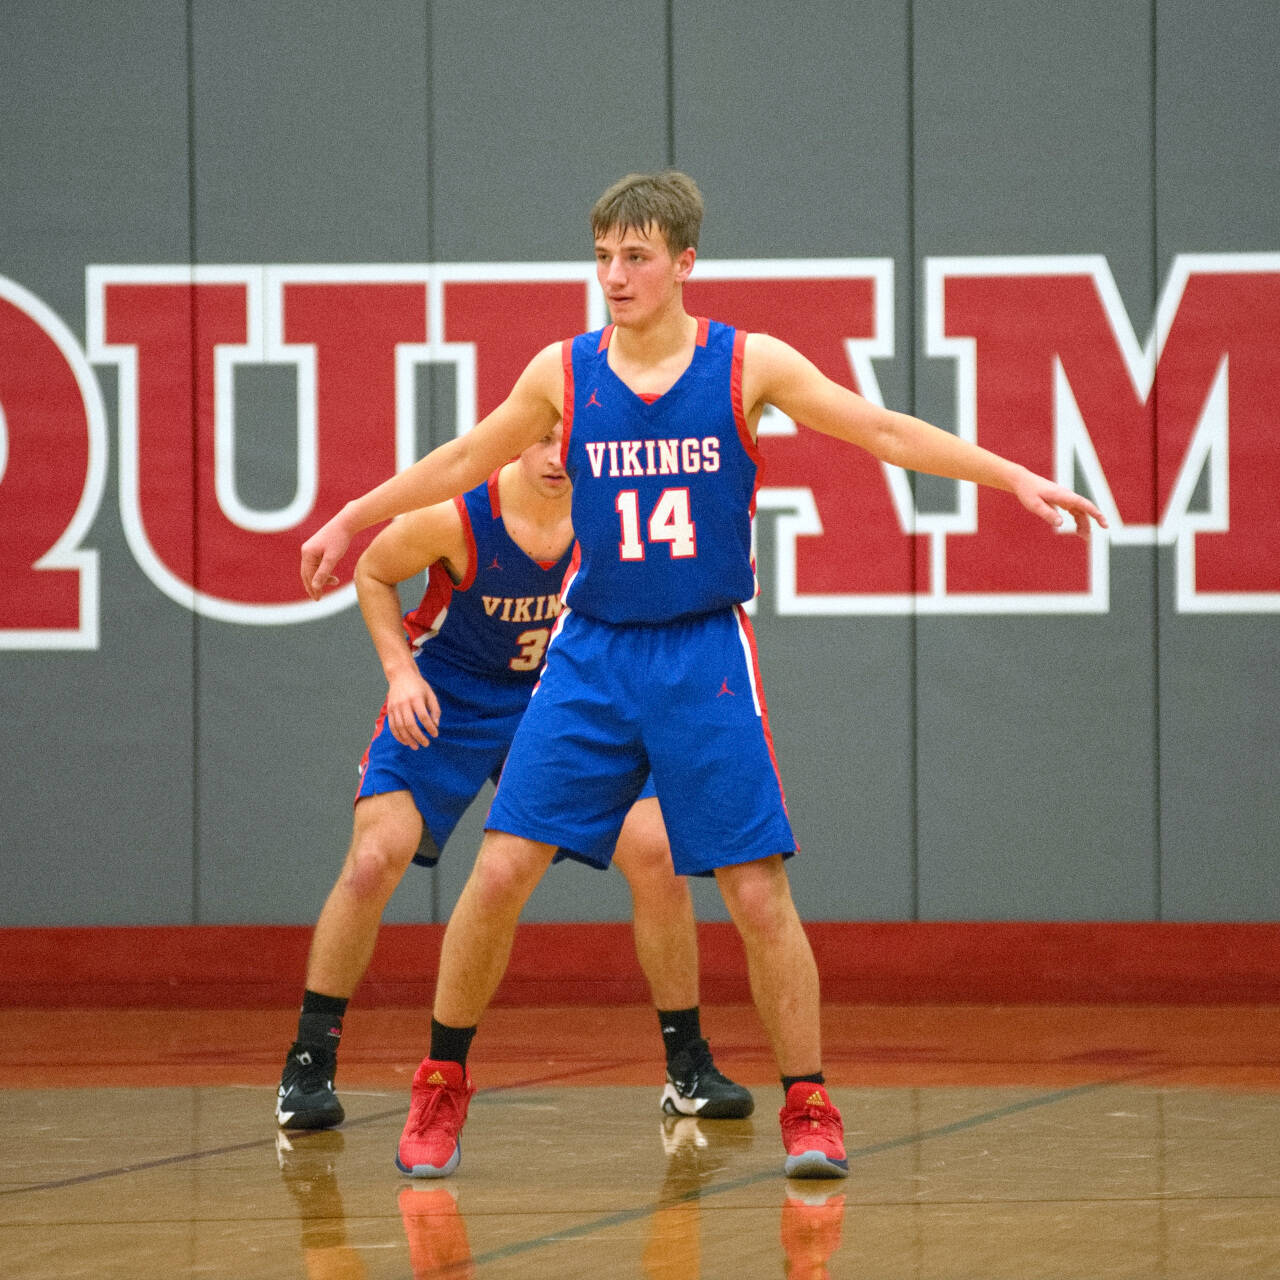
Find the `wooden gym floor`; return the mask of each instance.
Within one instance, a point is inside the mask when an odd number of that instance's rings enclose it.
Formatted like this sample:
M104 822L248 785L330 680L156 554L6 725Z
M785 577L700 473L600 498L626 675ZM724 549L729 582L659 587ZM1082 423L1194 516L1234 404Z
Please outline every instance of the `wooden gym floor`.
M239 1280L423 1280L427 1277L729 1277L864 1277L868 1280L1203 1280L1280 1277L1280 1007L829 1006L824 1010L827 1076L845 1117L851 1174L844 1183L787 1183L775 1118L781 1095L753 1009L709 1006L703 1018L720 1066L757 1093L757 1114L744 1122L661 1121L661 1048L654 1015L645 1007L493 1008L480 1030L470 1064L478 1086L455 1178L414 1184L392 1165L412 1073L426 1046L421 1010L350 1010L337 1083L349 1116L341 1131L280 1137L272 1120L273 1092L295 1019L291 1010L5 1010L0 1048L0 1273L14 1280L223 1277Z

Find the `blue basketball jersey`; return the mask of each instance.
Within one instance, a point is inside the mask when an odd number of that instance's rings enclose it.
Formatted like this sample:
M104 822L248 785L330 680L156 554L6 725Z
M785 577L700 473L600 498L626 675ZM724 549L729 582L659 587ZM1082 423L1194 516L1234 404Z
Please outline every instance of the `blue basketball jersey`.
M751 552L751 526L762 461L747 427L740 391L744 334L724 324L701 319L692 362L670 390L650 402L635 393L610 368L607 357L613 326L565 341L562 356L565 374L563 463L573 483L572 515L578 545L564 599L569 608L610 623L656 623L712 612L749 600L757 590Z
M497 472L488 481L455 499L469 548L467 575L456 586L440 562L430 566L426 590L419 605L403 618L422 676L432 684L458 670L490 679L534 685L541 667L550 632L561 609L560 591L571 557L568 549L557 561L545 564L534 560L508 535L500 510Z

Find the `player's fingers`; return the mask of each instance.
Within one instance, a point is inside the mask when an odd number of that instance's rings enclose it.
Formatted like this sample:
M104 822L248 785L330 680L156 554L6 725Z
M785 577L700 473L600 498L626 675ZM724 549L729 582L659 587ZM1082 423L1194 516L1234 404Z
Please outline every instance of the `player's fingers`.
M321 558L311 581L309 589L312 599L318 600L325 588L336 584L338 580L332 571L338 558L327 551Z
M300 574L303 585L309 596L315 598L311 588L315 577L318 564L318 558L314 553L310 553L304 550L301 557Z
M403 716L398 709L388 708L386 714L386 723L394 738L403 745L413 747L413 743L409 736Z
M432 688L428 684L424 691L425 707L433 726L437 726L437 732L441 712L439 702Z
M1058 508L1042 498L1038 497L1028 505L1030 510L1055 528L1061 527L1064 518Z
M425 697L415 705L414 710L415 724L421 727L421 731L432 737L438 736L438 727L439 711L438 706L433 709L427 705Z

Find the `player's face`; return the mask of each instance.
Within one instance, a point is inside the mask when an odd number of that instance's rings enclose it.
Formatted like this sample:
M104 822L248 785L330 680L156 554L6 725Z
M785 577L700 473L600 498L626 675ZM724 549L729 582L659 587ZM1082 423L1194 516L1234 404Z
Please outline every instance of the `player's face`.
M559 498L569 493L571 488L569 478L561 463L562 424L558 423L554 429L535 444L525 449L520 456L521 464L526 476L537 492L547 498Z
M661 231L651 223L646 229L613 228L596 238L595 245L597 278L607 300L613 322L623 326L641 324L659 314L677 297L678 286L688 277L696 253L690 247L673 257Z

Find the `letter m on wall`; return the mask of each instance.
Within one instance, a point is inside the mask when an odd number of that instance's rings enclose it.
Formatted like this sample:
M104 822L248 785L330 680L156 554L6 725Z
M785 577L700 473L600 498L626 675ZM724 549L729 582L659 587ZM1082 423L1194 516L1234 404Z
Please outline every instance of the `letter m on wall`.
M1181 612L1264 612L1280 610L1280 510L1273 496L1280 460L1280 255L1187 255L1174 259L1147 342L1138 342L1105 259L1089 257L932 259L926 263L928 354L957 361L957 424L960 434L1068 484L1078 475L1110 520L1112 544L1166 544L1175 548L1176 604ZM1047 612L1056 608L1106 607L1105 557L1056 562L1051 577L1032 549L1026 515L998 493L966 493L958 521L946 532L944 595L960 611L967 596L994 603L1003 595L1036 599Z

